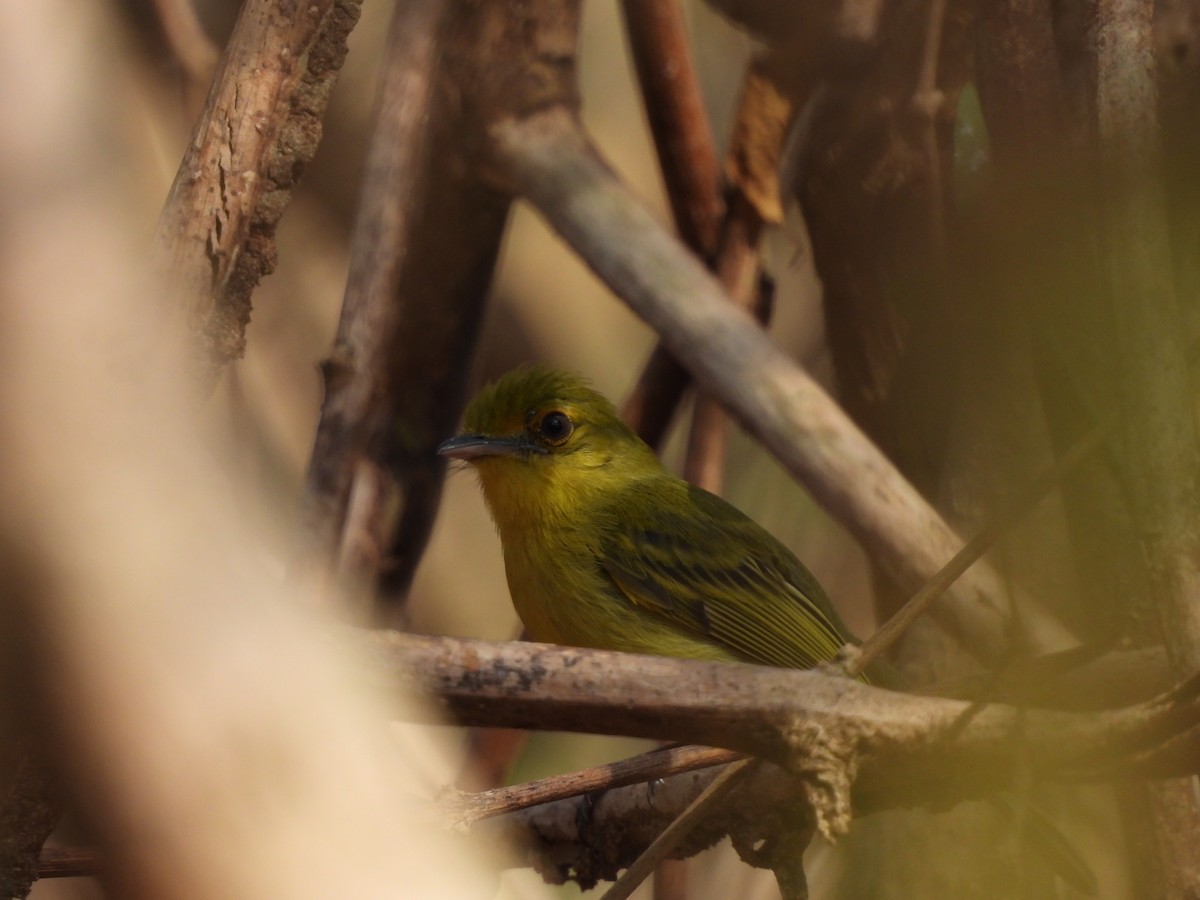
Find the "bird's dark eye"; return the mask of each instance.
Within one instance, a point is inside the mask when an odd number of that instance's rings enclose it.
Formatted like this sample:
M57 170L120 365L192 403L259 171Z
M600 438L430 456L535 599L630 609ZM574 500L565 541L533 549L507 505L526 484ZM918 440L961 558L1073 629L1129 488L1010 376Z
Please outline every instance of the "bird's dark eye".
M542 417L538 425L539 436L552 445L559 445L565 442L573 431L574 426L567 414L561 411L555 410L547 413Z

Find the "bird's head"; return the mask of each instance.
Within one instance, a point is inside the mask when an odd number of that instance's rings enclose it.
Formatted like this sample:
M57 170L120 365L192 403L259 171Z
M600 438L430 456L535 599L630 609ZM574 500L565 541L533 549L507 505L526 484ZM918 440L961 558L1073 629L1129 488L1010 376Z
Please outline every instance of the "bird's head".
M653 473L662 469L652 450L622 421L612 403L575 374L539 366L518 367L481 391L466 408L463 433L439 445L439 454L471 463L479 474L487 501L502 529L507 518L560 513L570 516L572 507L639 474Z

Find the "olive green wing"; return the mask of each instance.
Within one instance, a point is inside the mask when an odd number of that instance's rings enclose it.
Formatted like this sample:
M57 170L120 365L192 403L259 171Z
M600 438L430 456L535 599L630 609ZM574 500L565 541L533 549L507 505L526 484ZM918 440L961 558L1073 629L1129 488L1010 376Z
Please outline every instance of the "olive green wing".
M746 661L783 667L808 668L833 656L849 637L817 581L779 541L737 509L712 494L680 481L665 489L648 492L636 503L622 503L623 518L604 546L603 568L630 603L664 618L683 631L715 642Z

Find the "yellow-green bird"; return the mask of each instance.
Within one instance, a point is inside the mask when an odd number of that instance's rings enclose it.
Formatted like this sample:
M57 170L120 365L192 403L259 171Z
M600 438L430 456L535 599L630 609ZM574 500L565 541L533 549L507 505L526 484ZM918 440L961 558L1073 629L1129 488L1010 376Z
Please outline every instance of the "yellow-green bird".
M538 641L639 653L806 668L831 658L851 638L816 579L781 542L729 503L671 474L619 416L613 405L574 374L541 367L516 368L479 393L465 412L464 433L441 444L438 453L473 464L502 541L507 578L513 602L530 636ZM1025 824L1058 873L1079 890L1095 895L1095 876L1057 829L1033 809ZM891 670L871 668L874 681L895 682Z
M847 631L815 578L783 544L732 505L668 472L647 445L620 419L613 405L574 374L541 367L516 368L479 393L465 412L464 433L441 444L438 453L473 464L502 542L507 579L514 604L530 636L537 641L649 654L806 668L832 657L847 642Z

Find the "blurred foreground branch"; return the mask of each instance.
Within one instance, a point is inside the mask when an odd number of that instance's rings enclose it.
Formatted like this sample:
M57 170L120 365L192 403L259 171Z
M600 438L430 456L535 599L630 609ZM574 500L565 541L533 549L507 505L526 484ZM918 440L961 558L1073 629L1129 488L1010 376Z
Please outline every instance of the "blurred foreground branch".
M115 62L99 52L116 44L100 15L81 14L77 3L0 4L0 104L22 122L0 138L0 308L5 324L0 340L5 375L0 384L0 661L0 722L25 735L52 772L64 803L104 854L107 894L131 898L394 896L398 885L417 896L486 894L482 883L466 884L477 849L455 860L444 837L413 822L413 796L434 756L385 726L395 707L368 696L343 650L330 644L324 624L297 613L270 560L285 540L247 510L255 489L230 483L220 450L193 420L186 334L145 275L145 222L137 220L124 188L135 176L130 162L112 153L123 99L110 90Z
M1131 514L1149 574L1149 594L1142 608L1159 622L1161 638L1176 672L1191 671L1200 661L1200 538L1200 460L1185 322L1176 294L1154 72L1152 23L1155 4L1141 0L1095 0L1096 107L1101 140L1102 202L1102 236L1116 340L1117 400L1122 414L1124 467ZM1157 851L1164 895L1182 897L1200 894L1200 863L1194 850L1200 837L1200 804L1195 777L1153 787Z

